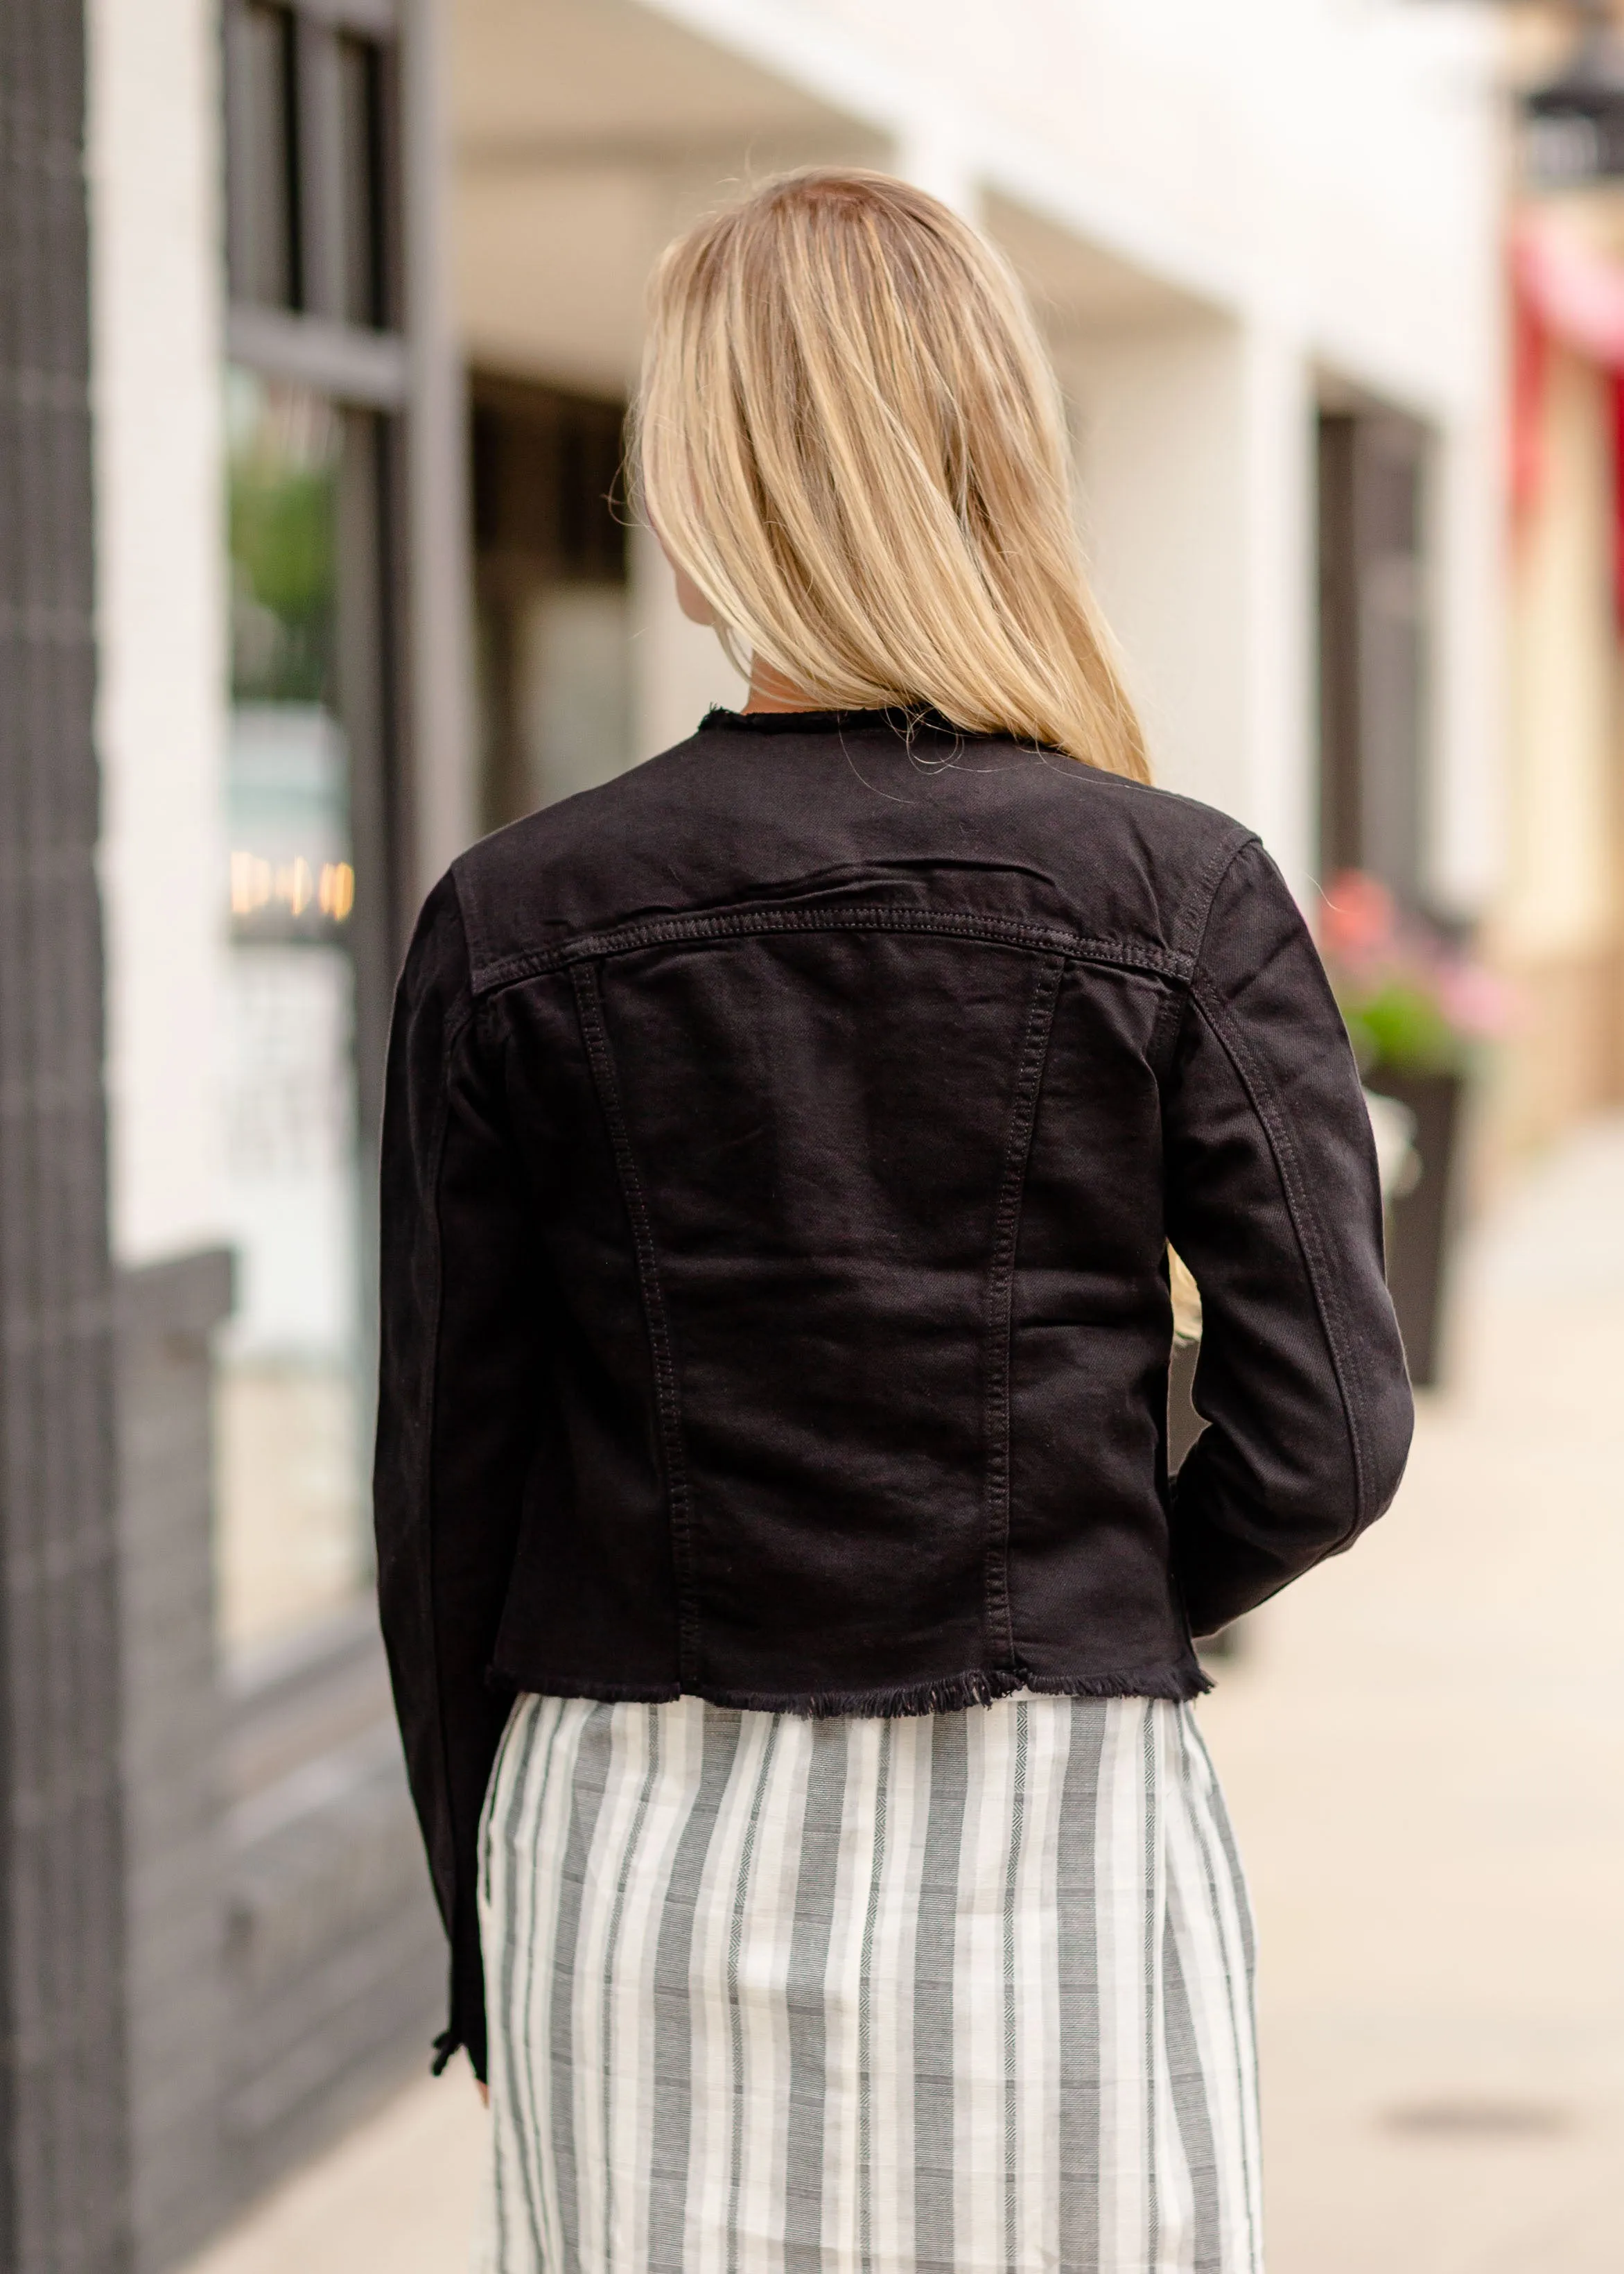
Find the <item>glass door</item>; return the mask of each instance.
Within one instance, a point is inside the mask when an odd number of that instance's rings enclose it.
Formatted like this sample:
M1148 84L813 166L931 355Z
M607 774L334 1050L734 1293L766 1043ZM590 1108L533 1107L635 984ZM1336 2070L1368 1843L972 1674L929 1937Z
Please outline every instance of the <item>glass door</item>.
M234 368L227 395L232 685L227 783L229 942L225 986L229 1204L238 1271L237 1311L225 1337L222 1387L219 1574L222 1638L229 1651L267 1642L341 1610L369 1572L363 1449L370 1417L369 1193L377 1085L378 967L387 959L387 852L382 837L379 422L305 388Z

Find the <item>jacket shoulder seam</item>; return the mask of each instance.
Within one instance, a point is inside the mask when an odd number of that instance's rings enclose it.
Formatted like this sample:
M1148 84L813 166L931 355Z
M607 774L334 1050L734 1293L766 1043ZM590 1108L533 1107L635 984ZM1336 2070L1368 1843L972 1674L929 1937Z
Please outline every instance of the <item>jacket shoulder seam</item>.
M1199 967L1213 909L1220 889L1237 860L1249 847L1260 842L1255 832L1244 832L1237 840L1219 840L1184 897L1173 930L1174 938L1190 956L1192 984ZM1170 994L1162 1004L1147 1050L1151 1065L1161 1073L1166 1061L1169 1063L1187 1013L1191 990L1177 996Z
M470 907L470 882L466 858L454 861L446 873L450 885L470 975L470 987L476 995L479 992L476 979L483 960L476 949L477 902Z
M1255 847L1261 847L1261 840L1255 832L1244 832L1237 840L1216 847L1184 900L1175 930L1175 937L1185 943L1194 968L1199 968L1213 911L1220 890L1242 855Z

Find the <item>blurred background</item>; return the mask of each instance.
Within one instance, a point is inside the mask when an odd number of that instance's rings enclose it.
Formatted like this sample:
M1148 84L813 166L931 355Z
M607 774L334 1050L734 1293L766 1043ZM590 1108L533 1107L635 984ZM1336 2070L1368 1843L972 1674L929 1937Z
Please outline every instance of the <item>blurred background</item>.
M1410 1480L1376 1537L1225 1639L1205 1721L1230 1788L1260 1914L1268 2174L1275 2274L1596 2274L1624 2265L1624 26L1600 0L8 0L0 6L0 2264L17 2274L440 2268L464 2263L484 2122L464 2072L421 2080L441 2002L442 1950L402 1773L372 1609L365 1509L375 1129L391 982L420 896L464 842L675 742L741 686L625 511L619 457L650 264L687 218L783 166L853 161L906 174L980 222L1026 279L1061 372L1077 447L1079 518L1163 782L1255 825L1316 922L1365 1068L1388 1183L1391 1274L1424 1411Z

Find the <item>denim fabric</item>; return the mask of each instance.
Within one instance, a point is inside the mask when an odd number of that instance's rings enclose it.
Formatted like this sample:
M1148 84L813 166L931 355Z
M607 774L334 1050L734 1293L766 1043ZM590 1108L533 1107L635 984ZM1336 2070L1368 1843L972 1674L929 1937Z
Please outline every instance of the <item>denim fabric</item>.
M500 832L459 859L424 908L395 1006L383 1144L381 1378L376 1481L380 1592L410 1769L455 1956L450 2045L484 2046L474 1873L479 1807L512 1692L826 1713L938 1712L1015 1691L1188 1698L1203 1685L1192 1645L1353 1539L1391 1500L1410 1442L1410 1392L1383 1276L1380 1199L1369 1126L1347 1037L1296 903L1253 835L1219 813L1044 752L898 713L711 715L694 738L622 778ZM1196 1274L1206 1319L1195 1403L1209 1426L1173 1481L1166 1472L1169 1239Z

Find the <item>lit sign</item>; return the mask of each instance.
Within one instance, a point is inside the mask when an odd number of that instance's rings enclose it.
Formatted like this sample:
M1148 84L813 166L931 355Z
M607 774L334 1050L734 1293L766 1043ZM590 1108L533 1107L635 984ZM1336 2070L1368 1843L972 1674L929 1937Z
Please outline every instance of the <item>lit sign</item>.
M244 850L234 850L229 856L230 906L234 918L249 918L266 911L284 912L297 919L314 909L320 916L342 924L351 915L355 894L355 873L350 862L325 862L317 866L301 855L277 862Z

